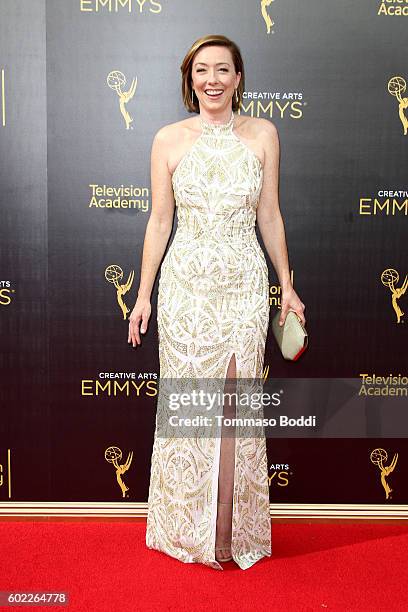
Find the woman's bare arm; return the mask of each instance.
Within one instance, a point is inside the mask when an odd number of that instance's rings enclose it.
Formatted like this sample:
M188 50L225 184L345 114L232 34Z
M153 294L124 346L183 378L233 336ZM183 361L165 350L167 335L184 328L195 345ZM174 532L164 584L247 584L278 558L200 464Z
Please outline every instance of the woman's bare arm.
M167 164L169 145L168 127L164 127L158 131L153 141L151 156L151 183L152 203L151 214L146 227L142 258L140 283L138 292L138 296L150 299L152 289L157 272L168 242L172 229L175 205L170 175Z
M140 343L139 326L142 321L141 332L145 333L151 312L150 299L152 290L159 266L166 248L172 229L175 205L170 172L168 168L168 157L171 146L172 127L166 126L158 131L153 141L151 155L151 184L152 202L151 213L146 228L143 248L140 280L137 299L133 310L129 318L129 329L128 342L132 341L133 346Z
M260 134L265 152L264 159L263 185L257 211L257 223L266 249L278 277L282 292L282 309L280 322L282 325L289 310L294 310L305 324L305 318L303 312L305 307L294 290L291 282L284 224L280 210L279 201L279 158L280 154L279 137L276 127L270 122L266 120L261 120Z

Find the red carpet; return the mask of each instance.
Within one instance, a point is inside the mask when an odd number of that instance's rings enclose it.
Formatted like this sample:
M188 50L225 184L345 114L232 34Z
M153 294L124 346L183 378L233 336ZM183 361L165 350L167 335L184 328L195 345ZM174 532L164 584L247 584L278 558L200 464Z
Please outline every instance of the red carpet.
M224 565L224 572L196 564L184 564L161 553L146 549L144 541L146 525L142 522L47 522L7 521L0 524L0 591L18 590L23 591L32 590L54 592L65 591L70 594L70 606L23 606L21 610L52 610L132 612L142 610L190 612L219 610L303 612L318 610L355 611L404 611L408 609L408 525L376 523L273 523L273 556L244 571L231 562Z

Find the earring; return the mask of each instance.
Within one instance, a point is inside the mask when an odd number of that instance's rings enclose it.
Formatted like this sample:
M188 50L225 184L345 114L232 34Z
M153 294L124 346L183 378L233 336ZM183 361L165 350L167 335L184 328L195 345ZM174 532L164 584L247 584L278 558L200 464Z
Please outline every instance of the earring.
M193 105L194 103L194 91L192 88L191 101Z
M237 89L235 89L235 94L236 102L238 103L239 100L238 99Z

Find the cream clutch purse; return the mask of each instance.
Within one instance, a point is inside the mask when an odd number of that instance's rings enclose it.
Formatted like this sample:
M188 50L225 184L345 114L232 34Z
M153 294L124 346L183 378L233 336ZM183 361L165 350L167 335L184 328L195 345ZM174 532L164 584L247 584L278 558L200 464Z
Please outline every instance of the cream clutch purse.
M293 311L289 311L283 326L278 325L281 313L280 309L275 315L272 321L272 329L277 342L284 358L288 360L296 361L306 349L308 345L308 335L306 330L297 314Z

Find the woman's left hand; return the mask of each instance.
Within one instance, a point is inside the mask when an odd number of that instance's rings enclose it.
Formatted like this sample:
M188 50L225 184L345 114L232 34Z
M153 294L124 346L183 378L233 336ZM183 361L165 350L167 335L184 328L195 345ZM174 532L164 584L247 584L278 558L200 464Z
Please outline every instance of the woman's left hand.
M279 325L283 325L285 321L288 312L292 310L299 316L304 326L306 321L304 315L305 305L301 301L294 289L292 287L286 291L282 291L281 304L281 315L279 321Z

